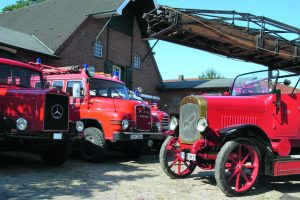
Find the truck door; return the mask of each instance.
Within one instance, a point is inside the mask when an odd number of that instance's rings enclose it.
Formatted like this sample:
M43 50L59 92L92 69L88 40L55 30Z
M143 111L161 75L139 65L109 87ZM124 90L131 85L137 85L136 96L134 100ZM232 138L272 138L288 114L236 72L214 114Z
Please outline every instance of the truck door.
M299 89L295 89L294 93L292 93L299 77L296 76L296 78L290 78L288 79L292 81L290 85L286 85L284 84L285 80L281 80L281 79L278 80L277 89L281 89L281 106L278 114L274 116L273 129L275 130L275 134L277 138L285 137L289 137L289 139L292 139L300 135L299 133L300 115L300 91Z
M74 121L79 119L83 116L80 115L83 114L79 111L84 110L86 104L84 101L84 89L83 84L81 80L75 80L73 81L67 81L66 91L70 96L70 116L71 120L75 120ZM77 89L79 90L78 93L73 91L76 91ZM75 94L76 93L78 94Z

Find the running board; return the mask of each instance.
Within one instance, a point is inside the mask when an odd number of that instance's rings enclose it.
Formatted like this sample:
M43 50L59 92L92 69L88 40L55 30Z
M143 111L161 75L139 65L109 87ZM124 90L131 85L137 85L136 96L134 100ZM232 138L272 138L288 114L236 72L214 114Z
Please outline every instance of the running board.
M292 156L277 157L275 158L274 163L274 176L282 176L291 175L300 174L300 155L290 155Z

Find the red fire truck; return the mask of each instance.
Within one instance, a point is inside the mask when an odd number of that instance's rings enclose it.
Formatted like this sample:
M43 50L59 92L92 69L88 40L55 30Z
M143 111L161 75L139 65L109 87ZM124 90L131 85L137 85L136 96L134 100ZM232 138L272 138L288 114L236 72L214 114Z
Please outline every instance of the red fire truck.
M72 138L77 135L83 130L83 123L79 121L74 124L69 122L69 109L68 104L69 98L67 94L57 90L44 90L44 80L41 71L37 68L27 64L11 60L0 58L0 145L0 149L9 150L15 150L22 146L32 146L39 150L42 158L46 163L58 165L64 163L68 158L72 149Z
M300 95L299 84L300 78L298 74L273 70L268 71L260 71L241 75L236 78L231 89L231 96L188 96L182 99L180 106L180 119L172 118L170 124L170 135L163 144L160 153L160 161L163 171L172 178L183 178L189 176L197 166L205 170L214 169L216 182L221 191L230 196L243 194L252 189L261 174L277 176L300 174L300 130L299 121Z
M168 114L160 109L157 103L152 100L147 100L140 97L140 94L142 90L141 86L140 88L139 86L135 92L131 91L129 93L130 99L136 100L144 103L150 106L151 110L152 120L152 124L153 130L151 131L162 132L162 134L163 134L169 131L169 126L170 118ZM159 150L161 146L161 145L166 137L164 134L164 138L163 136L162 140L154 140L156 141L149 140L148 142L148 146L149 150L153 147L157 150Z
M108 148L120 150L129 158L135 158L141 156L146 146L148 140L161 140L163 136L159 122L153 124L150 106L135 100L129 99L128 90L123 82L104 73L95 73L95 69L86 65L82 68L77 66L58 68L43 65L43 71L47 76L47 80L50 87L59 89L70 94L70 104L71 120L82 120L85 126L84 133L84 139L78 141L78 149L82 158L87 161L94 162L100 161L106 156Z

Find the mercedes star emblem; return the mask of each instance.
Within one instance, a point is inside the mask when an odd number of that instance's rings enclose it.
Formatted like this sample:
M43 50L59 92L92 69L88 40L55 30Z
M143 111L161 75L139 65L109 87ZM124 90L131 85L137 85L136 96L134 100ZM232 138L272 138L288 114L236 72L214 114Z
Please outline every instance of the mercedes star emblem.
M51 110L51 114L53 118L58 120L59 119L63 116L63 109L61 105L57 104L53 106Z

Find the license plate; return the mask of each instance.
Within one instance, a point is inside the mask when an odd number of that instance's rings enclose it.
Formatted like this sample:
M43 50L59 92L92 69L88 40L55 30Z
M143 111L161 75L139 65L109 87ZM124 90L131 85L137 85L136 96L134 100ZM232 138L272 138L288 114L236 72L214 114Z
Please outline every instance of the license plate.
M196 161L196 154L188 153L187 152L186 159L187 160L192 161Z
M182 152L181 151L180 156L181 158L185 160L192 161L196 161L196 154Z
M143 135L130 135L130 139L143 139Z
M56 140L62 140L62 133L54 133L53 135L53 139Z

